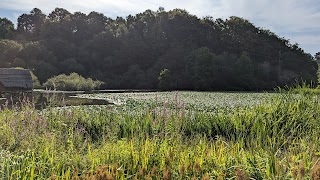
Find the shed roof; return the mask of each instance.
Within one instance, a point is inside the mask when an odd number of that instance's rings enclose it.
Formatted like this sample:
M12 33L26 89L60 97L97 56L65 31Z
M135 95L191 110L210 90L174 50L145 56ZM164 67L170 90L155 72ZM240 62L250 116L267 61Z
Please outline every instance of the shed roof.
M23 69L4 68L0 68L0 81L6 89L7 88L32 89L33 87L33 81L29 70Z

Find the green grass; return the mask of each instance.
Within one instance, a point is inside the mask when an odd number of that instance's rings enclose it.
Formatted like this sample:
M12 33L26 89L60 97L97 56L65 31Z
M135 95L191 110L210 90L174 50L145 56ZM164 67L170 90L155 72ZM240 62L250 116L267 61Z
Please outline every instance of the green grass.
M303 84L295 83L297 84L293 87L286 87L284 90L290 93L295 94L300 94L304 95L307 94L316 95L320 95L320 91L319 84L317 88L315 88L315 85L313 83L309 84L308 84L305 82L301 83ZM281 89L280 90L281 92Z
M0 112L0 164L0 175L2 179L154 179L282 179L320 179L320 100L318 95L310 94L293 94L289 93L273 94L180 92L163 93L145 93L101 94L99 98L107 98L122 103L112 106L86 106L62 108L49 108L42 111L36 110L29 102L20 108L11 109L3 108Z

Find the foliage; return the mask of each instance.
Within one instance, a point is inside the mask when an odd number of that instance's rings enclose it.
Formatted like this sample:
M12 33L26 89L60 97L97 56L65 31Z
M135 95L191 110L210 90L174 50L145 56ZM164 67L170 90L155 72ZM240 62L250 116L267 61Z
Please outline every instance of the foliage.
M39 80L37 76L36 77L32 71L30 71L31 76L33 81L33 88L41 88L42 87Z
M170 71L168 69L164 69L162 70L161 70L158 80L159 80L159 84L158 85L159 89L163 90L167 90L171 89L171 78Z
M16 58L17 54L21 51L22 47L23 46L19 43L15 41L11 40L4 39L0 39L0 66L1 68L16 67L12 64Z
M124 73L122 77L121 82L122 87L129 89L131 88L134 89L141 89L146 88L146 85L147 87L145 80L146 82L145 72L138 66L140 65L133 65L129 67L128 71Z
M90 78L87 78L87 79L81 76L76 73L72 73L69 75L62 74L51 78L47 80L48 81L44 83L44 86L47 88L61 90L79 90L90 91L94 89L98 88L104 83L100 81L95 81Z
M193 86L197 90L252 90L259 89L255 83L254 71L255 69L252 61L247 52L243 52L239 57L225 53L221 55L217 55L211 52L210 52L208 48L200 48L193 51L187 56L186 61L186 72L192 81L190 85L189 89L193 89Z
M320 52L317 52L314 57L315 57L316 62L319 64L320 64Z
M0 144L1 148L0 155L0 174L3 179L13 178L38 179L67 179L76 178L111 179L142 178L165 179L189 179L193 178L216 179L298 179L318 179L320 170L319 159L320 139L319 114L320 104L317 96L307 94L303 96L290 94L279 94L268 100L263 101L255 105L246 105L228 110L221 108L216 112L208 112L192 108L187 110L176 100L172 98L173 106L169 106L165 101L158 101L159 104L141 104L139 99L121 106L114 107L104 106L85 106L65 108L49 108L40 112L31 104L26 103L22 107L10 109L2 108L0 112ZM191 93L201 96L206 93ZM136 93L132 96L141 96Z
M196 90L201 90L212 89L212 86L214 86L215 77L216 69L215 70L216 63L214 63L213 57L214 55L210 52L208 48L201 48L191 52L191 53L187 59L187 68L187 73L191 76L193 84Z
M14 25L11 21L6 18L0 18L0 39L5 39L6 37L7 36L14 31Z
M0 19L0 36L11 40L1 41L0 67L14 67L19 66L33 70L41 83L46 82L50 77L75 72L85 77L91 77L108 83L108 88L145 89L156 89L159 84L159 72L164 69L169 69L171 73L171 89L195 90L272 90L278 86L293 85L297 79L309 82L317 82L317 67L313 57L305 52L296 44L292 44L286 39L282 38L270 31L256 26L243 18L233 16L225 20L218 18L209 17L199 18L181 9L166 11L162 8L157 11L148 10L134 15L128 15L125 19L121 17L113 19L97 12L86 14L79 12L72 13L62 8L55 8L48 16L39 9L35 8L29 12L19 16L17 29L12 29L12 24L5 19Z

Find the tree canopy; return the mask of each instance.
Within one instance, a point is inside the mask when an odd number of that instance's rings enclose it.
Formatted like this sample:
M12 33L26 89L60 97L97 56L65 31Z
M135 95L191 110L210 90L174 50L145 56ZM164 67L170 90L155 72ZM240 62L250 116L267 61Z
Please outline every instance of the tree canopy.
M0 18L0 67L22 67L31 69L42 83L51 77L61 74L77 73L83 76L106 82L105 88L159 88L159 83L172 89L205 90L266 90L285 85L290 85L298 80L317 82L317 66L313 56L304 52L297 44L292 44L287 40L266 29L257 27L249 21L239 17L233 16L227 19L209 17L199 18L181 9L166 11L162 8L156 11L148 10L135 15L129 15L125 18L119 17L113 19L97 12L86 14L80 12L70 13L67 9L57 8L47 15L35 7L30 13L19 15L17 29L14 29L13 23L6 18ZM170 72L170 85L162 83L168 83L167 73Z
M8 36L9 34L10 33L13 31L14 31L14 25L9 19L5 18L0 18L0 39L5 39L7 34Z
M315 57L316 62L319 64L320 64L320 52L317 52L314 57Z

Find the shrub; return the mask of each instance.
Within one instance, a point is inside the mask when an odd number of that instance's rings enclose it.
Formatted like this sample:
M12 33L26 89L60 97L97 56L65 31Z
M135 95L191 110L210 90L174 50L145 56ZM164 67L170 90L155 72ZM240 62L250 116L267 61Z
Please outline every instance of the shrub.
M159 78L158 77L159 82L158 87L162 90L167 90L171 89L171 78L170 71L168 69L165 69L161 70Z
M95 81L90 78L85 78L76 73L72 73L69 75L61 74L57 76L51 78L47 80L44 84L45 87L48 88L59 90L78 90L91 91L91 90L99 88L103 83L103 82L97 80Z

